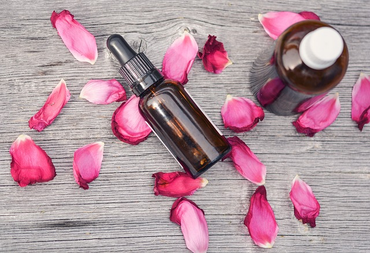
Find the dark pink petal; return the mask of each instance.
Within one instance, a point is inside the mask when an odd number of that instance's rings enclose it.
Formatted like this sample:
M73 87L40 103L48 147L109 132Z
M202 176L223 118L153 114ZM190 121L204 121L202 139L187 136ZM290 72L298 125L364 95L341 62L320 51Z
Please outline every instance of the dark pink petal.
M224 44L216 40L216 36L209 35L207 40L204 46L203 51L198 53L199 58L201 58L204 66L207 71L217 74L221 73L224 69L232 63L228 57L228 53L224 48Z
M257 98L261 105L264 107L268 105L273 103L277 98L285 87L285 85L280 78L276 78L274 79L268 80L264 86L259 90L257 94Z
M265 186L259 186L254 193L251 198L248 213L243 223L247 226L250 235L255 244L260 247L267 248L272 248L278 233L279 228L278 227L273 210L267 200L266 191Z
M236 136L228 138L227 139L232 148L231 152L222 159L231 158L235 167L240 174L245 178L254 183L258 185L263 185L265 182L266 172L266 168L264 164L260 162L260 161L257 157L243 141Z
M75 180L80 187L84 189L89 189L88 183L89 183L96 179L99 175L103 158L104 145L103 141L90 144L86 145L76 150L74 154L73 167L74 176Z
M67 89L65 81L62 78L58 85L54 88L52 92L47 99L44 105L34 116L29 119L29 125L30 129L34 129L40 132L46 127L50 125L60 113L62 109L69 100L71 95L68 89Z
M352 120L353 120L358 124L358 128L362 131L364 125L370 122L370 114L369 110L370 106L370 76L363 73L361 73L359 78L353 87L352 94Z
M174 41L172 45L167 50L163 60L162 68L162 72L165 78L175 80L185 85L188 81L187 76L193 64L195 58L198 51L198 46L193 36L186 31L182 36Z
M122 85L115 79L109 80L90 80L83 88L80 93L80 97L85 99L92 103L97 104L109 104L113 102L118 102L126 100L126 93Z
M255 104L252 100L242 97L234 97L228 94L226 100L221 110L221 114L225 127L229 128L235 132L241 132L248 131L252 129L256 126L258 122L264 120L264 113L263 109Z
M318 16L316 14L308 12L295 13L291 12L269 12L265 14L258 14L258 18L265 30L271 38L276 39L279 37L282 32L295 23L308 19L312 19L319 20Z
M9 151L12 158L11 167L11 174L14 180L14 181L18 182L19 186L24 187L30 184L33 184L37 182L46 182L52 180L56 175L55 168L50 158L43 149L34 143L30 136L26 135L20 135L12 144Z
M198 189L207 186L208 180L199 177L194 180L189 174L182 172L175 172L167 173L159 172L152 175L155 179L155 183L154 190L155 195L161 195L171 197L181 197L191 195Z
M292 183L292 187L290 193L290 198L294 206L294 213L297 219L302 221L304 223L309 223L311 227L316 227L315 220L319 214L320 210L320 206L313 193L311 187L302 180L301 180L297 174Z
M173 222L181 226L181 228L186 244L187 248L191 251L195 253L203 253L207 252L209 241L208 226L204 214L203 210L198 207L195 203L183 197L176 200L173 205L171 210L170 219Z
M117 108L113 115L111 124L112 130L115 136L122 141L134 145L136 145L145 140L151 132L151 130L140 113L138 105L140 99L133 94L128 101L124 102L121 106Z
M336 119L339 114L340 110L340 104L338 94L337 92L336 94L327 96L313 105L307 110L294 122L292 124L296 127L297 131L311 137L317 133L323 130L332 124Z
M306 100L300 104L298 106L295 110L296 112L300 113L305 111L315 104L315 103L319 101L328 94L326 93L313 97Z
M50 19L53 27L57 29L59 35L68 49L77 60L81 62L88 62L92 64L96 62L98 55L97 47L95 37L82 26L79 22L75 20L73 15L67 10L64 10L58 14L54 10Z

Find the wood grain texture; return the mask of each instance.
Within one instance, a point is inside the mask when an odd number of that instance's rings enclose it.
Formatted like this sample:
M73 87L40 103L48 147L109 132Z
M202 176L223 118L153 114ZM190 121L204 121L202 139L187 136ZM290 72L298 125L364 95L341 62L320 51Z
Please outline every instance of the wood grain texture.
M187 28L193 35L201 48L210 34L216 35L223 42L233 63L221 75L214 75L205 71L200 60L196 60L190 73L187 88L208 115L227 137L235 135L231 130L224 129L219 112L227 94L253 98L248 86L249 70L258 53L271 43L258 21L257 14L272 11L314 11L325 21L336 27L346 39L350 53L350 62L347 74L341 83L333 92L339 92L342 108L338 118L333 125L311 138L297 134L291 123L297 117L279 117L267 112L263 122L250 132L238 134L267 167L268 172L266 182L269 202L274 210L280 230L276 243L270 252L370 252L370 171L369 158L370 146L369 125L361 133L350 117L352 87L361 72L370 74L370 26L368 21L370 6L368 0L260 1L109 1L79 1L73 0L44 1L15 1L0 2L0 135L0 252L188 252L179 227L169 221L169 211L175 199L153 195L151 174L159 171L170 172L178 169L177 164L153 134L143 143L133 147L114 138L110 128L110 119L118 103L98 107L79 98L80 91L87 80L116 78L122 81L118 73L118 64L106 50L105 41L110 34L122 33L133 46L143 42L145 53L159 67L167 47ZM243 222L249 206L249 199L256 187L241 177L235 170L229 160L216 165L204 175L210 184L190 197L205 211L210 233L209 252L260 252L265 251L254 245ZM51 182L21 188L14 182L9 172L11 159L8 152L11 144L20 134L29 134L52 158L57 172L56 178ZM95 65L77 62L67 50L49 20L52 10L60 11L67 8L97 39L99 57ZM72 167L73 152L81 146L96 141L105 141L104 159L100 177L92 183L87 191L79 189L73 178ZM322 207L316 228L307 227L295 219L292 204L289 199L290 184L297 173L310 185ZM63 77L73 96L53 124L40 133L28 129L28 119L42 106L48 95Z

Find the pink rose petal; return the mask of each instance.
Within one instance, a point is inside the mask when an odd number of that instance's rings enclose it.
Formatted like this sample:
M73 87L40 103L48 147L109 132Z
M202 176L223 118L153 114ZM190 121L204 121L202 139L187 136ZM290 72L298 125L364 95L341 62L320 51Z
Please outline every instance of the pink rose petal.
M80 187L84 189L89 189L88 183L89 183L96 179L99 175L103 158L104 145L103 141L90 144L86 145L76 150L74 154L73 167L74 176L75 180Z
M317 133L323 130L332 124L336 119L339 114L340 110L340 105L338 93L327 96L313 105L307 110L294 122L292 124L296 127L297 131L311 137Z
M234 97L228 94L226 100L221 110L221 114L225 127L229 128L235 132L242 132L249 131L255 127L260 120L261 122L264 118L264 113L263 109L255 104L252 100L242 97Z
M370 106L370 76L363 73L361 73L359 78L353 87L352 94L352 120L353 120L358 124L358 128L362 131L364 125L370 122L370 110L369 112Z
M260 247L267 248L272 248L274 244L279 230L275 217L274 213L270 205L267 200L266 191L265 186L259 186L251 197L250 204L247 216L245 218L244 223L247 227L250 235L255 244Z
M42 148L35 144L31 137L27 135L20 135L12 144L9 151L12 158L11 167L11 174L14 180L14 181L18 182L19 186L24 187L30 184L33 184L37 182L46 182L52 180L56 175L55 168L50 158Z
M175 40L172 44L167 50L163 60L162 68L162 72L165 78L174 80L179 82L182 84L186 84L188 81L187 76L192 66L198 51L198 46L193 36L187 32L183 32L185 33L179 38Z
M305 111L315 104L315 103L319 101L328 94L326 93L313 97L306 100L300 104L298 106L295 110L296 112L300 113Z
M132 95L128 101L124 102L121 106L117 108L113 115L111 124L112 130L115 136L122 141L134 145L136 145L145 140L151 132L151 130L140 113L138 105L141 98Z
M198 189L207 186L208 180L199 177L194 180L191 175L183 172L175 172L167 173L159 172L152 175L155 179L155 183L154 190L155 195L161 195L171 197L181 197L193 194Z
M266 172L266 168L264 164L260 162L260 161L257 157L243 141L236 136L228 138L227 139L232 148L231 152L222 159L231 158L235 167L240 174L245 178L254 183L258 185L263 185L265 182Z
M259 90L257 94L257 98L261 105L264 107L273 103L279 96L281 92L285 87L285 85L280 78L273 78L275 79L268 80L264 86Z
M59 35L68 49L77 60L81 62L88 62L92 64L96 62L98 55L97 47L95 37L82 26L79 22L75 20L73 15L67 10L64 10L58 14L54 10L50 19L53 27L57 29Z
M221 73L226 67L232 64L232 63L228 57L228 53L224 48L224 44L216 40L216 36L209 35L207 40L204 46L203 51L198 53L198 57L203 60L202 61L204 66L207 71L217 74Z
M34 129L40 132L41 131L52 123L59 114L64 106L69 100L71 96L69 90L67 89L65 81L62 78L58 85L54 88L52 92L48 97L44 105L34 116L29 119L29 125L30 129Z
M80 97L85 99L92 103L97 104L109 104L113 102L118 102L126 100L126 93L122 85L115 79L109 80L90 80L83 88L80 93Z
M303 12L299 13L287 12L269 12L265 14L258 14L258 18L260 22L269 36L274 39L277 39L280 35L283 32L289 27L295 23L305 20L310 19L320 20L318 16L314 13L310 12Z
M186 244L187 248L191 251L195 253L203 253L207 252L209 241L208 226L204 214L203 210L198 207L195 203L183 197L176 200L173 205L171 210L170 219L173 222L181 226L181 228Z
M320 207L319 203L315 197L310 186L300 179L298 175L293 179L292 186L290 193L290 198L294 206L294 213L297 219L302 221L302 224L309 223L311 227L316 227L315 220L318 215L320 211Z

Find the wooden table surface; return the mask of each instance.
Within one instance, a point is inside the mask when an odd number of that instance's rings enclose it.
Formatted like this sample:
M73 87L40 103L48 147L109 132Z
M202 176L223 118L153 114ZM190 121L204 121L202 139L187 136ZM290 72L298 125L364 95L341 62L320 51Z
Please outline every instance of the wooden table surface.
M189 83L185 86L203 109L227 137L236 135L246 142L267 168L266 186L268 199L275 213L280 230L275 245L269 252L370 252L370 125L366 125L361 133L351 118L351 90L361 72L370 74L370 3L366 0L260 1L106 1L102 0L90 1L63 0L53 1L0 1L0 134L0 252L188 252L180 228L169 220L169 211L175 199L154 195L152 174L159 171L170 172L180 168L153 133L146 141L134 146L121 142L112 134L110 123L112 114L119 104L94 105L78 97L82 87L91 79L108 79L115 78L124 83L118 73L119 64L108 52L104 44L110 34L121 33L133 46L142 42L145 53L160 68L166 48L186 29L190 30L201 49L210 33L223 42L233 63L222 74L216 75L205 71L200 60L196 60L189 75ZM220 111L227 94L254 99L248 87L249 71L255 58L272 40L265 33L257 18L258 14L270 11L312 11L340 31L348 44L350 59L348 71L344 79L332 92L339 93L342 108L338 118L330 127L311 138L298 134L291 123L298 116L280 117L266 111L264 120L252 131L236 134L223 127ZM210 234L209 252L261 252L266 251L254 245L243 222L249 206L249 199L257 187L236 173L231 161L227 160L216 165L203 176L209 180L209 184L189 198L198 204L205 212ZM56 168L57 176L51 181L21 188L11 177L9 147L20 134L27 134L49 154ZM52 26L49 19L53 10L59 12L66 8L96 37L99 55L95 65L79 62L73 58ZM100 175L90 186L90 190L83 190L75 183L72 169L73 153L78 147L97 141L105 142L104 159ZM322 208L315 229L302 224L294 217L292 204L289 198L291 183L296 173L311 186ZM28 128L28 121L39 109L62 77L73 95L54 123L40 133ZM128 96L132 94L125 83Z

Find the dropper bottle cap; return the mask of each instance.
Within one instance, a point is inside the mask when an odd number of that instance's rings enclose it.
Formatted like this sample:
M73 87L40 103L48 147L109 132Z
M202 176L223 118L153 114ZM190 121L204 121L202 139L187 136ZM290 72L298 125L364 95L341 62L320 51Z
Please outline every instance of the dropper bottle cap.
M112 34L107 40L107 47L117 59L121 65L119 72L129 85L135 95L139 96L146 90L155 83L164 78L160 71L155 67L143 53L137 53L133 50L122 36L117 34Z
M334 64L335 62L343 52L344 44L343 39L339 33L335 29L328 27L321 27L307 34L302 40L299 47L299 53L302 60L307 66L313 69L318 70L324 69Z

